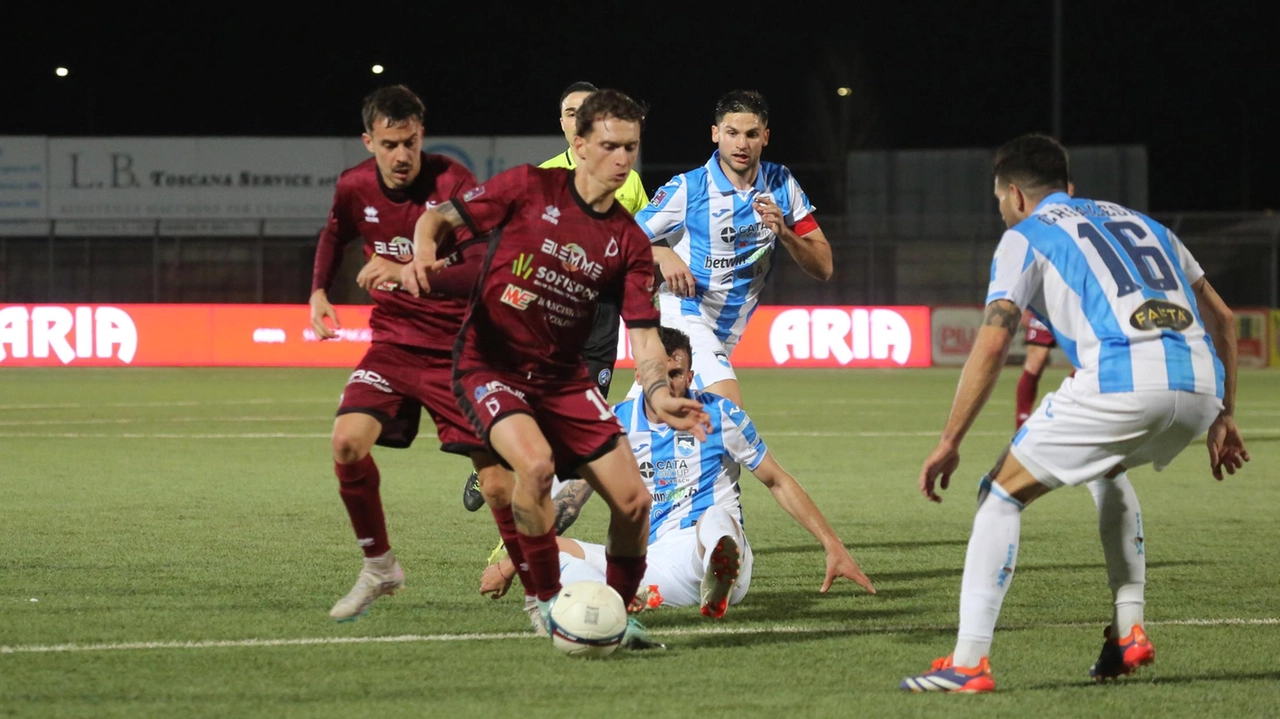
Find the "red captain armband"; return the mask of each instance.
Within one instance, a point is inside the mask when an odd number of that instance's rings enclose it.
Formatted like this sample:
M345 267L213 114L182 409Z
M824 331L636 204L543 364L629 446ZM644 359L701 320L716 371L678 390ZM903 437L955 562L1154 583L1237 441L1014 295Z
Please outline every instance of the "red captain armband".
M820 229L819 225L813 215L811 214L806 216L796 223L792 228L795 233L800 236L804 236L816 230Z

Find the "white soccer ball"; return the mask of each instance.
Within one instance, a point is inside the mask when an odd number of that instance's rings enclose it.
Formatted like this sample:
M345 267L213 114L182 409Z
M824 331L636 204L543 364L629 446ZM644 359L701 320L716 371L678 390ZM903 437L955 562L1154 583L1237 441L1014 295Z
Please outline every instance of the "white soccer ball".
M614 652L620 644L626 631L628 619L625 605L619 594L604 583L589 580L572 583L562 588L551 609L549 630L557 649L569 656L580 658L603 658Z

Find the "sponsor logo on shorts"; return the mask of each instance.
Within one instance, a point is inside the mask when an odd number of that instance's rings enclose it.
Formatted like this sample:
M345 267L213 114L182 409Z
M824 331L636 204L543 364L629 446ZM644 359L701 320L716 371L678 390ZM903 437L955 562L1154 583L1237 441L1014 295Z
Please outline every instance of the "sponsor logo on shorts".
M477 387L474 392L474 400L478 402L488 395L497 392L505 392L513 395L522 400L526 399L525 393L497 380L491 380L485 384Z
M486 408L492 416L496 417L501 408L500 403L496 397L488 400L484 403Z
M522 311L527 309L530 303L539 298L537 294L516 286L512 284L508 284L501 296L501 302Z
M1177 331L1183 331L1194 322L1191 313L1187 308L1165 301L1157 299L1149 299L1136 309L1130 317L1130 325L1139 330L1169 329Z
M358 369L353 372L348 381L348 385L360 383L369 385L385 393L391 393L394 391L389 384L379 373L370 370Z

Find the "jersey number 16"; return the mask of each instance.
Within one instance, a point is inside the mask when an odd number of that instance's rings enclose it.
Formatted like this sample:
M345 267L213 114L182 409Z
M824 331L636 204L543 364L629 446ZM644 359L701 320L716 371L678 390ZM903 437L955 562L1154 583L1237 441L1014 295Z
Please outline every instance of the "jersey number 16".
M1179 289L1177 279L1164 253L1159 247L1140 245L1136 243L1149 235L1144 228L1136 223L1124 221L1104 222L1105 233L1090 223L1082 223L1076 228L1080 237L1090 242L1112 275L1117 287L1117 296L1122 297L1142 289L1143 285L1152 290L1171 291ZM1122 249L1131 261L1128 267L1116 251L1116 247ZM1130 272L1135 269L1143 284L1139 284Z

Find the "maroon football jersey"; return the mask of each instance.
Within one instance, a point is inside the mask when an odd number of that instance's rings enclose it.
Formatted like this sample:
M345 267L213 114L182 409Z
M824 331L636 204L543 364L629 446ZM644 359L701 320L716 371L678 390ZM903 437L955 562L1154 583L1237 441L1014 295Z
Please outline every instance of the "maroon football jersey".
M475 187L475 178L468 169L448 157L422 153L420 173L412 184L400 191L385 187L373 157L347 170L339 178L328 222L320 237L315 260L312 291L323 288L328 291L342 260L341 249L355 237L363 238L365 259L377 254L404 264L412 258L415 224L426 208L436 206ZM373 341L444 350L452 348L467 308L467 299L432 294L420 299L404 291L388 288L371 291L375 304L370 320ZM438 248L437 257L445 259L456 252L456 241L450 235Z
M595 304L601 295L617 297L622 316L629 327L657 327L660 315L654 303L653 259L647 236L616 201L606 213L594 212L578 194L571 169L541 169L526 165L503 172L454 201L472 233L477 235L492 232L488 261L465 323L456 367L459 372L483 368L510 370L535 377L567 378L586 375L583 349L592 329Z

